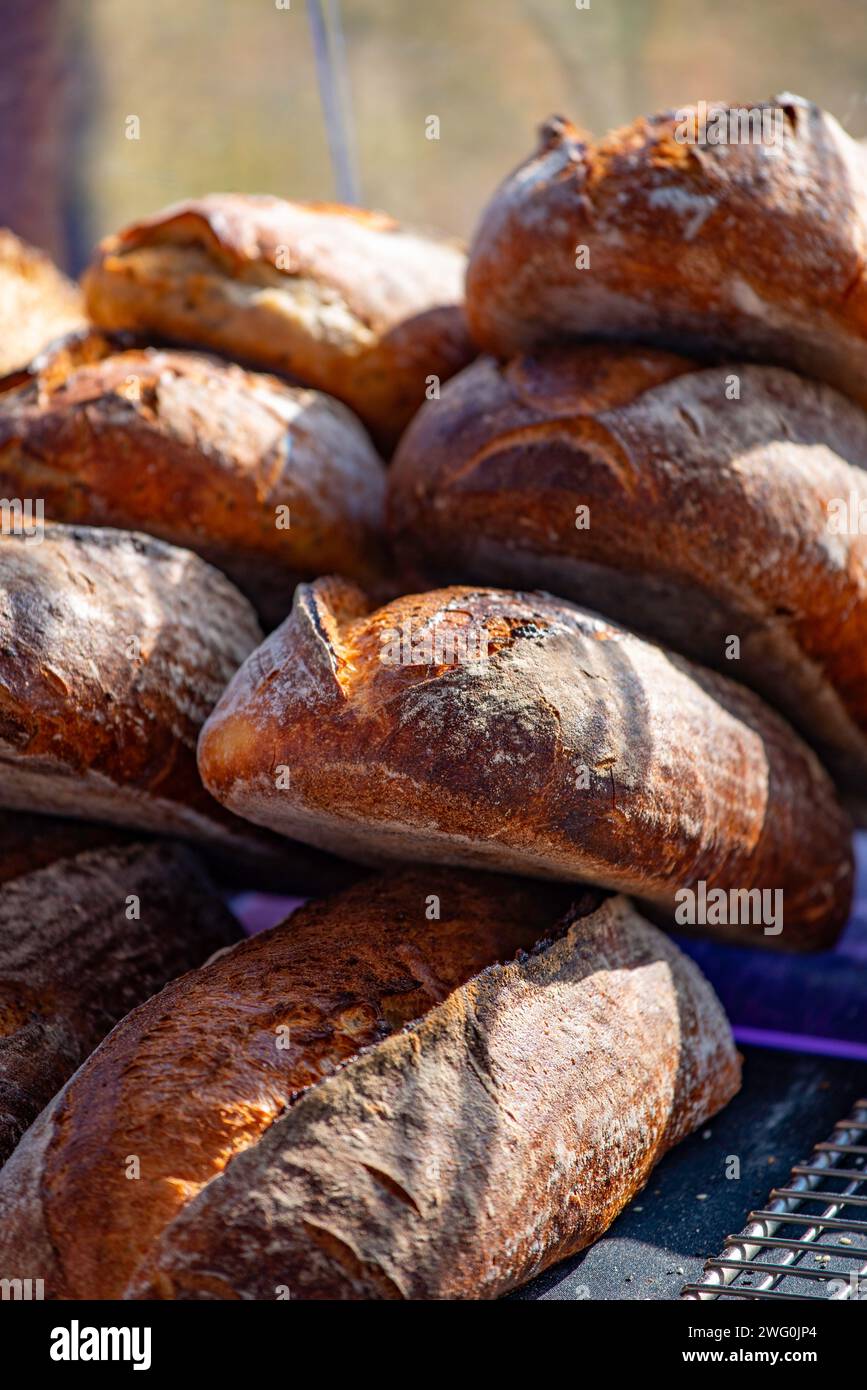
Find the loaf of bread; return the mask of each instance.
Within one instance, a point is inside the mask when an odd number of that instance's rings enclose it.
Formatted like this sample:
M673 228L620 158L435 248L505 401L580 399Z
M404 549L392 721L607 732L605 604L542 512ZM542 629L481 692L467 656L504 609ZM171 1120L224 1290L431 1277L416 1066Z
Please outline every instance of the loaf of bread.
M369 587L379 579L383 568L382 509L385 470L365 431L342 404L316 391L285 385L276 379L198 354L142 348L119 350L102 334L93 333L42 357L0 395L0 496L42 499L46 516L54 520L141 530L190 549L223 570L253 602L269 626L287 615L297 582L338 571Z
M761 944L802 947L830 944L845 920L852 889L851 829L822 765L785 722L750 691L551 595L456 587L404 597L372 612L358 587L334 578L298 588L292 614L241 667L205 724L199 742L199 767L206 786L225 806L259 824L370 864L396 859L461 864L587 882L631 893L667 913L689 905L680 892L759 890L783 894L784 929L766 930L728 914L728 928ZM725 920L714 913L712 930L727 935Z
M482 358L446 386L441 400L423 406L402 441L389 476L389 513L395 544L410 586L456 581L542 587L596 609L752 686L778 707L819 751L862 820L867 816L867 547L848 514L867 509L867 414L829 388L777 368L740 364L696 370L686 359L647 349L580 344L515 358L505 367Z
M867 221L867 153L828 115L801 98L785 95L751 109L708 103L706 112L691 108L642 119L595 142L559 117L543 126L537 151L504 182L485 211L471 248L467 279L467 316L479 346L504 357L565 337L600 338L657 345L719 361L746 358L790 367L827 382L867 405L867 282L863 272Z
M40 1271L48 1298L491 1298L595 1240L642 1185L662 1153L724 1105L739 1086L739 1063L721 1006L696 967L621 898L610 899L565 888L434 868L397 871L301 910L282 926L250 940L169 986L123 1021L39 1118L0 1177L0 1268Z
M250 864L285 873L287 883L309 871L310 851L261 834L218 807L201 785L194 750L201 725L231 676L262 636L251 607L227 579L192 553L145 536L113 530L37 523L31 516L30 533L0 535L0 807L118 824L205 842ZM333 865L314 856L310 873L317 879Z
M35 1117L120 1018L172 979L204 962L212 953L236 942L241 934L188 848L171 844L131 845L89 851L6 883L0 890L0 1163L4 1162Z
M457 246L410 232L385 215L337 205L289 202L270 196L220 194L178 203L103 241L83 281L88 310L95 323L104 328L143 331L194 346L207 347L328 392L353 408L383 447L390 448L425 395L431 378L446 379L473 357L462 310L465 257Z
M78 288L64 276L44 253L28 245L8 229L0 228L0 373L8 373L23 367L53 339L81 328L85 325L84 307Z

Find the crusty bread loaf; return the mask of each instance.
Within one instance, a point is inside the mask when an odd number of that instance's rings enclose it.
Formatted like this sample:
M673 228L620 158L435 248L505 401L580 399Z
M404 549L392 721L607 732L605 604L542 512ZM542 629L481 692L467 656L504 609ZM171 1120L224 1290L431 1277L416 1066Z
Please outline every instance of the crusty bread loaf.
M296 583L335 570L369 586L379 579L383 569L382 504L385 471L364 430L345 407L328 396L198 354L140 348L117 350L106 336L92 332L84 341L62 344L58 353L46 354L0 395L0 495L41 499L51 520L142 530L193 550L225 572L249 596L269 626L286 617Z
M738 1059L719 1003L695 966L621 900L583 893L562 922L570 890L440 869L396 872L299 911L288 923L242 944L167 988L124 1020L37 1121L0 1179L0 1266L6 1271L39 1269L48 1298L278 1298L286 1289L293 1298L494 1297L596 1238L643 1183L661 1153L721 1107L739 1087Z
M543 126L538 150L498 190L483 216L471 248L467 279L467 315L478 345L504 357L568 336L648 343L724 361L742 357L794 368L828 383L867 405L867 283L863 272L867 222L867 153L828 115L803 99L786 94L750 111L767 114L769 140L762 142L758 119L745 124L738 108L710 102L705 123L695 108L642 119L595 142L558 117Z
M867 507L867 414L831 389L778 368L738 364L692 371L689 361L648 349L579 345L513 359L506 367L481 359L447 385L440 400L423 407L402 440L389 477L390 525L410 585L457 581L543 587L596 609L752 686L779 708L819 751L863 820L867 812L867 548L864 536L838 530L836 508ZM737 378L739 396L731 398L730 382Z
M532 875L592 882L648 900L666 912L685 904L676 894L702 883L724 892L759 889L783 892L786 927L775 935L747 926L756 942L796 948L830 943L846 919L852 884L851 828L822 766L786 723L751 692L550 595L455 587L402 598L372 613L358 587L336 579L298 588L292 614L241 667L201 731L198 762L205 785L231 810L271 829L372 864L397 858L472 865Z
M0 890L0 1163L4 1162L29 1124L120 1018L176 976L195 967L215 951L237 942L241 933L189 849L171 844L131 845L89 851L6 883Z
M191 345L208 347L260 367L282 373L334 395L353 408L384 447L391 447L425 395L429 377L447 378L473 357L462 310L465 257L456 246L406 231L385 215L337 205L295 203L268 196L218 194L178 203L103 241L83 281L89 315L101 327L151 332Z
M227 579L192 553L142 535L106 529L33 524L34 535L0 535L0 806L103 821L207 842L251 865L286 871L287 883L309 863L309 851L249 832L250 827L219 809L203 789L196 769L195 746L201 724L239 664L262 638L252 608Z
M53 339L83 327L85 323L84 307L78 288L61 273L47 255L24 242L8 229L0 228L0 372L7 373L23 367Z

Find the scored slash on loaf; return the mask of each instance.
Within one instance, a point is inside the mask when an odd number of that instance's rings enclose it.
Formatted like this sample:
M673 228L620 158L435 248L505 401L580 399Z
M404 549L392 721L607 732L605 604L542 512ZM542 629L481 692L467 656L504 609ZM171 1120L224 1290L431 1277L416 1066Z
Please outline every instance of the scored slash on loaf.
M833 946L853 897L852 827L830 780L867 819L867 574L861 530L831 529L830 507L867 508L866 158L829 116L788 95L756 110L779 121L780 140L710 141L695 112L657 115L595 142L558 117L486 209L470 250L407 230L383 213L239 193L179 202L103 240L83 280L89 327L58 273L0 235L0 306L18 303L2 257L44 290L44 310L10 338L0 399L0 863L0 1163L0 1273L39 1279L53 1299L461 1299L500 1297L603 1235L669 1148L712 1117L738 1091L741 1065L723 1009L698 969L653 922L687 924L723 939L807 951ZM189 848L149 837L189 839L234 887L348 890L305 905L275 929L243 941ZM61 300L79 331L43 348Z
M369 864L395 859L425 860L591 882L630 893L670 912L677 891L702 879L716 888L780 888L785 900L784 946L813 946L833 941L848 914L852 883L850 828L823 767L790 728L753 693L550 595L456 587L402 598L372 613L361 591L344 581L324 580L297 591L293 613L241 667L201 731L197 758L204 783L227 808L269 828ZM392 635L407 625L417 633L481 630L486 638L479 658L451 664L391 662Z

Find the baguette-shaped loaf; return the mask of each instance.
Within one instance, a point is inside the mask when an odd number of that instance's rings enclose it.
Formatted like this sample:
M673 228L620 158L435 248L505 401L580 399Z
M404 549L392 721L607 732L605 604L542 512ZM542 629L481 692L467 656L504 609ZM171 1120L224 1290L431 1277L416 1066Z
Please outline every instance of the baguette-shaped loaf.
M786 927L774 937L752 928L757 941L789 947L828 944L845 921L851 894L852 860L850 824L819 761L787 724L752 692L551 595L458 587L403 597L373 612L356 585L325 579L297 590L293 613L241 667L201 731L198 762L205 784L228 808L264 826L372 864L397 859L453 863L592 883L630 893L671 912L682 889L779 890L783 895Z
M132 845L88 851L7 883L0 890L0 1164L6 1160L26 1128L119 1019L169 981L239 939L239 929L189 849L171 844Z
M426 393L429 377L445 380L473 357L462 309L465 256L457 246L408 231L384 214L337 205L296 203L269 196L217 194L174 205L103 241L83 281L89 314L100 327L156 333L174 341L213 349L326 391L352 407L384 447L391 447Z
M7 373L22 368L53 339L83 328L85 324L84 306L78 287L66 278L45 253L30 246L4 227L0 232L0 372Z
M327 396L199 354L138 348L117 351L106 337L95 332L37 360L29 373L0 395L0 494L5 497L40 498L49 519L147 532L195 551L229 575L271 626L287 615L296 583L328 572L340 572L368 586L383 572L382 509L385 470L362 426L343 405Z
M867 540L848 520L862 506L867 517L867 414L828 387L777 368L741 364L693 370L689 361L647 349L583 345L517 358L501 368L491 358L478 361L446 386L441 400L423 407L402 440L389 476L390 526L408 578L414 587L446 580L544 587L617 619L749 684L780 709L819 751L863 818L867 809Z
M867 240L867 152L814 104L787 94L750 110L766 117L766 140L756 119L745 128L739 108L709 102L705 122L696 107L642 119L595 142L558 117L543 126L538 149L498 190L482 218L471 249L467 278L467 315L478 345L504 358L568 336L648 343L725 361L743 357L790 367L829 383L867 405L867 283L864 276L864 247Z
M570 889L440 869L401 870L299 911L288 923L243 944L170 986L123 1021L37 1121L0 1179L0 1263L5 1270L39 1269L48 1297L271 1298L280 1297L494 1297L596 1238L643 1183L661 1153L721 1107L739 1087L739 1064L720 1004L694 965L624 902L582 892L564 920Z
M0 535L0 806L118 824L205 842L270 871L307 874L309 852L250 832L250 827L218 808L202 786L196 768L196 742L201 725L236 668L262 638L251 606L224 576L190 552L138 533L47 524L28 535Z

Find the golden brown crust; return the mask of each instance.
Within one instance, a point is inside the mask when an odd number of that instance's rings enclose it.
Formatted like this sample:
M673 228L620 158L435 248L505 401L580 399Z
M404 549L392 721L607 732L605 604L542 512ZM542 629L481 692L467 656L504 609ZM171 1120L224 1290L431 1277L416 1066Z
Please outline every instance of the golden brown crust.
M369 863L411 858L591 882L633 894L671 911L678 891L705 882L709 888L783 890L786 926L779 937L748 926L756 941L793 948L829 944L845 921L852 887L851 828L817 759L784 722L751 692L550 595L458 587L405 597L371 613L360 591L339 580L298 587L292 616L244 663L202 729L198 761L204 783L229 808L261 825Z
M725 1103L738 1086L738 1061L722 1011L697 969L621 901L602 905L587 893L569 912L567 940L556 923L569 904L571 889L437 869L401 871L300 911L285 925L241 945L173 984L125 1019L41 1117L0 1184L0 1253L5 1267L38 1263L50 1297L180 1296L275 1297L275 1284L291 1284L293 1296L380 1296L397 1290L419 1296L492 1296L596 1236L641 1185L660 1153ZM412 1284L372 1269L360 1281L329 1259L327 1231L345 1227L347 1206L365 1205L372 1191L390 1208L387 1235L375 1201L348 1238L352 1247L389 1247L386 1261L403 1265L407 1259L404 1205L414 1203ZM294 1219L288 1224L268 1212L278 1168L308 1167L310 1206L299 1212L299 1188L290 1176L284 1190ZM489 1129L496 1090L514 1175L496 1200L494 1175L502 1156ZM330 1163L305 1137L305 1098L317 1095L312 1113L335 1122ZM319 1177L345 1190L317 1222ZM475 1221L485 1228L484 1271L474 1269ZM416 1140L406 1130L410 1091L415 1094ZM202 1235L190 1260L188 1210ZM254 1190L262 1196L260 1218L242 1210ZM361 1140L348 1184L345 1151ZM141 1162L137 1182L126 1179L131 1154ZM544 1037L545 1067L528 1064ZM472 1194L490 1179L489 1197L476 1205ZM258 1248L261 1265L251 1269L248 1237ZM234 1275L225 1262L240 1243ZM236 1170L246 1191L238 1206ZM213 1239L217 1208L224 1233Z
M79 289L64 276L44 253L30 246L7 229L0 228L0 373L8 373L23 367L53 339L83 327L86 319Z
M199 728L225 683L261 636L250 606L219 573L190 553L144 536L114 530L45 525L43 538L12 535L0 537L0 693L0 745L4 774L0 795L7 806L113 818L153 829L169 828L164 818L176 814L175 828L209 830L207 799L200 794L191 755ZM40 801L39 788L43 778L56 790L57 801ZM81 802L91 787L92 805Z
M58 1264L53 1291L66 1297L119 1297L161 1230L235 1155L252 1145L296 1095L405 1023L421 1015L493 960L532 947L569 905L569 890L552 887L541 892L517 880L483 880L433 869L426 874L407 872L366 884L335 900L309 904L278 929L263 933L175 983L133 1013L73 1081L56 1113L55 1142L46 1154L43 1175L52 1210L46 1213ZM135 1152L142 1174L132 1188L126 1177L126 1156ZM425 913L431 892L440 898L441 917L433 922Z
M190 850L178 845L133 845L88 851L7 883L0 892L0 1163L4 1163L30 1122L122 1016L181 972L191 970L212 953L238 941L239 930Z
M554 348L501 366L482 359L448 384L441 400L424 406L403 439L389 476L390 527L409 582L416 586L448 580L545 587L615 618L749 684L781 709L820 752L847 793L867 804L867 538L832 531L833 504L867 501L867 415L831 389L776 368L738 364L704 369L654 350L599 345ZM734 376L740 385L737 400L726 393ZM738 660L730 659L732 635L740 641ZM583 525L576 524L578 507L588 508Z
M186 344L207 347L324 390L351 406L383 445L390 448L425 395L428 376L445 379L473 358L462 312L464 257L456 246L408 232L387 216L334 205L294 203L268 196L217 194L176 204L103 241L83 281L90 316L100 327L157 333Z
M288 877L299 860L303 871L308 851L251 835L243 823L219 809L200 784L194 752L199 728L233 672L262 637L252 609L229 581L195 555L146 536L125 532L45 523L44 536L2 535L0 546L0 806L105 821L205 842L271 871L285 863Z
M541 952L479 974L404 1032L386 1040L307 1093L170 1224L129 1290L132 1297L189 1299L277 1297L368 1299L496 1298L596 1239L642 1186L661 1154L723 1106L739 1088L739 1063L722 1009L695 967L619 898L571 924L566 936Z
M285 618L297 582L335 570L369 587L380 580L383 572L382 513L385 470L363 429L344 406L322 394L198 354L142 348L117 351L106 337L93 333L85 343L66 345L37 362L25 382L0 393L0 495L41 498L50 520L140 530L193 550L228 574L249 596L269 626Z
M504 358L565 336L651 343L719 361L742 357L791 367L832 384L861 403L867 404L867 282L863 276L867 243L867 160L863 149L818 107L787 94L762 105L780 113L784 139L771 147L758 140L723 143L680 141L682 113L665 112L616 131L595 143L559 117L543 126L538 150L499 189L483 217L472 246L467 277L467 314L479 346ZM709 102L708 126L721 117L729 127L739 108ZM589 248L589 265L576 269L577 248Z

